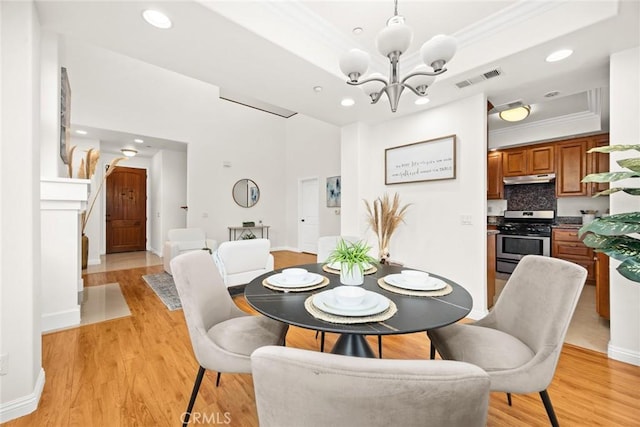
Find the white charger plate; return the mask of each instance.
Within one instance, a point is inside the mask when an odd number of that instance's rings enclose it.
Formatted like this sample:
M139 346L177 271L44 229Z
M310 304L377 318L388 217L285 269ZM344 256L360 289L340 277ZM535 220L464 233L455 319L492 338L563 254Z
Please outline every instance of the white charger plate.
M333 263L326 264L329 269L340 271L341 269L341 263L337 262L331 262ZM367 263L364 266L364 271L366 271L372 268L373 267L371 264Z
M361 304L353 306L347 306L341 305L336 299L332 290L327 290L322 292L315 294L312 300L313 305L317 308L327 313L344 316L350 316L355 317L372 315L380 313L388 309L390 304L388 298L375 292L367 291L364 299Z
M447 285L447 283L437 278L433 277L429 277L427 281L423 283L417 283L411 282L407 280L400 274L389 274L382 279L389 284L396 287L409 290L428 291L432 291L444 289Z
M308 272L303 278L302 280L296 280L295 282L287 280L287 279L283 273L278 273L268 277L266 280L271 285L283 288L296 288L312 286L321 283L324 278L320 274Z

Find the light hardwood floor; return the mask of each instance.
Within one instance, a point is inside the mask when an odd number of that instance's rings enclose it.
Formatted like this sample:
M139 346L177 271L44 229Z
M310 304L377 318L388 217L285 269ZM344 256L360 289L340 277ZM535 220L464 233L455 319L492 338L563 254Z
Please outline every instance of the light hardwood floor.
M85 280L87 286L118 282L132 312L132 316L43 335L43 364L46 374L46 383L37 412L5 424L11 426L172 426L179 425L191 391L198 365L194 359L182 310L169 312L142 279L141 275L162 272L162 265L86 274ZM637 426L640 419L640 367L610 360L600 353L565 345L549 392L562 426ZM215 388L215 373L207 372L194 408L193 424L224 424L241 427L258 426L251 375L224 374L219 388ZM549 422L538 394L514 395L512 407L508 407L504 393L491 393L488 426L546 426ZM424 333L384 337L384 358L428 359L429 343ZM289 346L317 350L319 346L314 332L292 327L286 340ZM315 261L315 256L276 251L276 268ZM235 297L237 304L246 311L250 310L242 297ZM330 349L336 339L332 333L327 335L327 345ZM376 348L373 336L371 347Z

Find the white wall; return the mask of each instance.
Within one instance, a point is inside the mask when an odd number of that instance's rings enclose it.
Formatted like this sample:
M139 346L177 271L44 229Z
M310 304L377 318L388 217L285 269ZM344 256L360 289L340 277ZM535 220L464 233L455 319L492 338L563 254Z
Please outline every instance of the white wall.
M0 354L8 354L7 375L0 375L0 423L36 410L44 382L41 355L40 316L41 312L40 245L40 207L39 104L40 100L39 25L33 2L4 2L0 3L0 50L2 54L0 69L0 125L1 130L0 157Z
M640 115L640 80L640 48L635 48L612 55L610 65L611 87L610 144L638 144L640 140L640 125L638 119ZM608 348L608 354L612 358L640 366L640 284L625 279L615 269L620 263L611 259L610 270L611 337ZM611 214L638 211L638 198L619 192L610 196ZM637 157L638 153L634 151L611 153L610 160L610 171L621 170L616 161L622 158ZM619 181L621 187L638 187L637 180Z
M160 194L161 198L160 217L162 221L162 226L158 236L157 246L151 247L155 251L157 248L161 253L162 244L167 238L168 230L174 228L183 228L186 226L187 212L181 206L187 206L187 153L165 150L162 154L161 181L162 188Z
M391 258L399 260L412 267L420 268L448 277L466 288L472 295L474 302L473 317L479 317L486 312L486 155L487 148L486 131L486 99L482 94L421 113L392 120L368 127L361 124L349 126L342 131L343 221L342 233L360 235L366 230L363 199L370 201L386 193L392 196L397 191L403 204L411 203L406 219L406 224L401 225L391 240L390 251ZM457 151L456 178L451 180L423 182L384 186L384 149L435 138L456 134ZM461 225L461 215L471 215L473 225ZM368 239L377 248L375 237ZM344 203L344 197L348 197L348 203Z
M262 220L264 224L273 226L270 234L273 247L285 244L285 193L282 187L285 177L285 119L273 115L219 99L217 87L105 50L86 46L76 41L66 42L64 63L72 76L74 123L90 126L189 142L187 161L187 185L188 225L203 228L209 236L221 242L228 239L227 226L241 225L242 221ZM230 195L233 183L242 178L252 178L260 187L261 197L256 206L248 209L237 206ZM224 169L222 161L230 161L232 166Z
M298 226L299 222L298 203L298 183L301 178L318 177L319 181L319 236L340 235L340 208L330 208L326 206L326 178L340 175L340 129L335 126L303 115L297 114L286 121L286 172L287 218L286 223L287 245L290 249L298 250Z

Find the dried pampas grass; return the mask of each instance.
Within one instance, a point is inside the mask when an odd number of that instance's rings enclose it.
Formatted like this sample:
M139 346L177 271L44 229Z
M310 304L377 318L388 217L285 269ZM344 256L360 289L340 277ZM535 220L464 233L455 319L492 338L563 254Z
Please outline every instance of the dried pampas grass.
M108 165L104 174L103 178L100 183L96 191L94 192L93 199L88 210L85 215L82 216L82 225L81 230L83 235L93 208L103 186L107 179L107 177L113 173L120 162L127 159L126 157L119 157L113 159ZM92 169L95 171L95 164Z
M386 192L382 198L379 197L370 204L365 200L365 204L368 216L368 224L376 235L378 240L380 261L383 262L388 258L389 254L388 248L391 237L398 227L404 220L409 204L400 207L400 199L397 193L394 196L392 201Z

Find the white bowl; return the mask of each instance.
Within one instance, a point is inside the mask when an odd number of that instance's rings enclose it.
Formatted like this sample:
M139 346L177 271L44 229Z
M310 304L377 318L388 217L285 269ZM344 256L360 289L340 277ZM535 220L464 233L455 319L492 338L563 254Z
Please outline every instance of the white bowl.
M338 303L344 306L355 306L361 303L365 299L366 292L363 288L356 286L339 286L334 289L333 292L335 298Z
M403 279L409 283L416 284L422 284L426 283L429 279L429 274L425 272L412 270L402 270L401 273Z
M302 282L309 272L305 269L301 268L288 268L282 270L283 276L288 283Z

